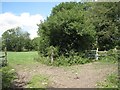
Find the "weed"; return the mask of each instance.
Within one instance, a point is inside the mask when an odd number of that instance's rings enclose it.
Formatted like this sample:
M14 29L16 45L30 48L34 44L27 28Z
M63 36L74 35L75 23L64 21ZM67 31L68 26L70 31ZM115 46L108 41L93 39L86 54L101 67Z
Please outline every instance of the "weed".
M107 88L118 88L118 78L117 74L113 74L109 75L103 82L98 82L97 85L98 87Z
M48 77L44 75L36 75L32 77L32 78L28 83L27 87L30 88L46 88L48 86L49 82Z
M35 58L35 60L42 63L43 64L57 66L69 66L79 64L83 64L88 63L91 61L89 59L85 58L83 58L77 55L66 57L62 55L58 57L57 57L52 64L50 61L50 58L48 57L41 56L37 58Z

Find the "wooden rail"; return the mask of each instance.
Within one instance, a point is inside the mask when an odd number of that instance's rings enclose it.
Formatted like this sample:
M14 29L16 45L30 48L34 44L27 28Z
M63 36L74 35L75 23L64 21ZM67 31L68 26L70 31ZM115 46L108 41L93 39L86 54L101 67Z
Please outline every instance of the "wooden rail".
M85 54L87 58L92 59L96 59L97 61L99 56L98 51L98 47L97 50L87 50Z
M115 55L120 56L120 50L112 49L112 51L109 55L109 51L105 51L91 50L87 50L85 54L86 54L86 57L90 59L94 59L98 60L98 58L102 57Z

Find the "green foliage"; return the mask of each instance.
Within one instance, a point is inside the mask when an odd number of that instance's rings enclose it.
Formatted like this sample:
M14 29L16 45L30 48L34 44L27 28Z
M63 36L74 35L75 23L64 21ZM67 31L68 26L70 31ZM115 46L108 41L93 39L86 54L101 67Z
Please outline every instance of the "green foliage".
M119 61L113 56L106 56L101 58L100 57L100 62L107 63L117 63Z
M2 34L2 48L5 49L3 48L7 47L7 50L10 51L21 51L25 49L30 50L32 49L30 37L28 36L31 35L27 32L22 31L20 27L16 27L18 28L13 28L6 31Z
M40 35L39 45L39 49L40 53L44 54L48 53L47 52L46 48L51 46L58 47L59 49L59 54L61 55L67 53L68 53L72 50L76 52L81 52L81 51L93 49L97 47L100 49L98 50L108 50L113 48L116 46L120 46L119 44L120 30L118 29L120 26L118 15L118 7L117 9L118 3L114 2L102 3L90 3L64 2L66 3L61 3L57 6L54 7L49 17L45 21L38 25L39 28L38 33L39 37Z
M50 65L51 65L50 58L49 57L45 57L42 55L38 57L33 58L35 59L34 60L43 64Z
M1 68L0 73L2 73L2 86L3 90L5 88L10 88L12 84L12 82L16 77L15 70L10 67L11 66L8 66Z
M43 64L57 66L69 66L73 65L82 64L88 63L91 61L89 59L80 57L81 56L75 55L67 57L63 56L65 55L60 55L62 56L57 57L51 65L50 58L48 57L40 56L36 58L35 59L35 60Z
M0 36L0 52L2 49L2 38Z
M47 55L50 57L53 52L54 56L53 54L54 57L58 56L58 48L56 47L51 46L47 48Z
M53 65L59 66L60 65L69 65L89 62L91 60L88 60L84 58L84 54L80 52L85 52L85 50L89 50L97 48L99 48L99 50L109 50L115 48L117 45L119 48L120 40L120 32L119 28L120 26L120 22L118 13L118 9L117 7L119 4L115 2L111 2L103 3L102 2L98 3L90 3L70 2L63 2L65 3L60 3L59 5L54 7L50 15L45 21L38 25L38 36L39 34L38 43L39 41L38 46L39 54L42 54L43 57L40 57L40 61L49 65L50 60L50 56L53 50L57 57L55 59L53 63ZM101 61L103 60L116 62L117 58L116 54L115 53L111 56L103 57ZM74 55L76 52L81 54L77 55ZM47 59L44 58L46 57Z
M95 27L97 34L96 32L97 40L97 46L98 46L100 50L108 50L113 48L118 45L120 44L118 44L120 37L119 39L120 35L120 29L119 31L120 24L118 16L119 16L118 13L118 8L119 4L116 2L108 2L104 3L102 2L98 2L100 3L95 3L92 5L92 9L88 11L90 12L87 12L91 14L89 15L93 17L91 18L90 18Z
M35 37L37 38L32 39L31 43L32 41L32 45L34 50L38 51L38 49L39 37Z
M77 51L81 51L86 49L90 49L94 40L95 32L93 24L85 17L86 11L85 12L82 6L79 6L83 4L71 2L69 3L64 3L59 5L54 8L53 9L53 14L52 14L48 17L46 21L45 21L39 25L38 24L39 28L38 33L40 37L39 50L41 53L46 54L46 48L52 46L57 47L59 48L59 52L60 54L64 54L72 50ZM63 10L61 10L61 7L63 7ZM66 5L68 6L65 6Z
M119 54L116 53L118 52L113 49L112 49L108 51L107 52L107 56L101 58L99 59L103 62L105 62L118 63L118 62L119 58L118 60Z
M103 88L118 88L119 80L118 82L119 78L118 80L118 75L116 74L112 74L110 75L106 78L107 79L102 82L99 82L97 85L98 87Z
M79 57L81 56L71 56L67 57L61 56L57 58L58 59L54 61L53 65L58 66L69 66L79 64L83 64L91 62L89 61L91 60L84 58Z
M118 57L119 55L115 49L110 49L112 50L107 51L106 55L108 56L100 57L100 61L102 62L106 62L117 63L118 61Z
M58 13L59 12L61 12L65 10L70 10L74 7L76 7L74 6L79 4L76 2L67 2L65 3L63 2L61 3L57 6L52 9L52 11L51 15L54 15ZM81 3L81 5L82 5L82 4Z
M49 83L48 77L44 75L36 75L32 77L32 78L28 83L27 88L47 88L47 87Z

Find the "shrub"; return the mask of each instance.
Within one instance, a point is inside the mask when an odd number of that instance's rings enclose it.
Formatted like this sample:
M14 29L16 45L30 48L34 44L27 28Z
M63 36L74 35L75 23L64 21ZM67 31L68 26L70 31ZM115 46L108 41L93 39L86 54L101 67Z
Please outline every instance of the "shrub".
M100 61L103 62L116 63L118 62L116 58L113 56L107 56L100 58Z
M2 72L2 86L3 90L5 88L10 88L12 83L12 82L16 77L14 69L13 70L10 66L6 66L6 67L1 68L0 72Z
M58 57L57 57L52 64L50 61L50 58L48 57L41 56L35 59L37 61L42 63L43 64L57 66L68 66L78 64L83 64L88 63L91 61L89 59L80 57L79 55L75 55L67 56L62 55Z
M34 58L34 60L43 64L50 65L51 65L50 58L49 57L45 57L41 55L38 57Z
M119 56L116 51L113 50L115 49L112 49L107 52L107 56L103 57L100 57L100 60L103 62L109 62L114 63L118 62L118 56Z

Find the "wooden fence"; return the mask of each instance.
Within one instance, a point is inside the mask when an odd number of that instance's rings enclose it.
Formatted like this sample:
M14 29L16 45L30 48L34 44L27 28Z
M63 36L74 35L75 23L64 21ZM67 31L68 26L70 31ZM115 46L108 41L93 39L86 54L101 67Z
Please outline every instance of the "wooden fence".
M0 68L2 66L6 66L7 64L7 53L6 48L4 52L2 51L0 51Z
M120 59L120 50L114 49L113 49L109 51L98 51L98 49L96 50L87 50L86 53L85 53L87 58L92 59L96 59L97 60L102 57L109 56L114 56L112 55L119 57Z

